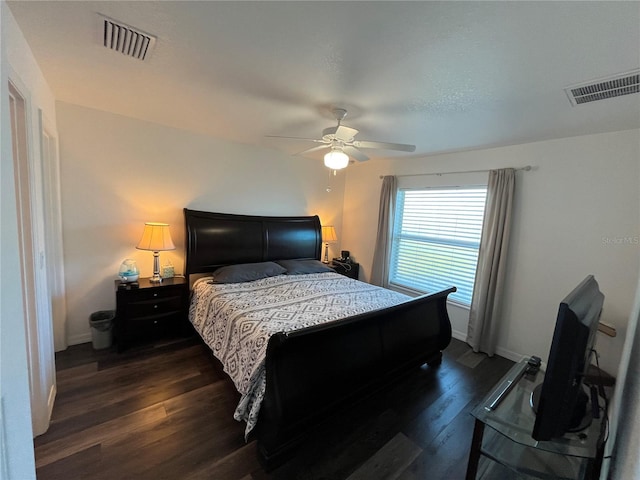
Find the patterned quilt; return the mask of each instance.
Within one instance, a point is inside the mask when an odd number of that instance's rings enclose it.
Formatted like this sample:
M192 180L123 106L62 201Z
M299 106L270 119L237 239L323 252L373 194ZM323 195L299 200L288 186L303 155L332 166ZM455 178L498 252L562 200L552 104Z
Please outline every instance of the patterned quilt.
M408 296L332 273L316 273L304 275L281 275L244 283L222 284L212 284L205 278L195 282L189 314L190 321L219 360L241 394L241 399L234 414L235 420L247 422L245 437L256 424L266 385L265 363L266 349L270 336L278 332L287 332L383 308L410 300Z

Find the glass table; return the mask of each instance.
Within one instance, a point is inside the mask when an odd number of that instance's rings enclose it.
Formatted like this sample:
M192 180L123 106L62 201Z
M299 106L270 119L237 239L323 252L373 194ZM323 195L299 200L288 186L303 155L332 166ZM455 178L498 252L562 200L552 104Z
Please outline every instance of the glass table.
M475 425L466 478L470 480L478 478L487 479L588 479L597 478L600 463L602 458L605 421L602 413L599 418L594 418L586 429L573 433L567 433L562 437L547 441L538 441L532 438L531 434L535 420L535 415L530 404L530 397L533 389L544 380L544 371L540 370L536 375L523 375L493 410L485 408L495 396L493 391L475 409L472 414L475 419ZM502 383L528 362L524 359L513 367L497 385Z

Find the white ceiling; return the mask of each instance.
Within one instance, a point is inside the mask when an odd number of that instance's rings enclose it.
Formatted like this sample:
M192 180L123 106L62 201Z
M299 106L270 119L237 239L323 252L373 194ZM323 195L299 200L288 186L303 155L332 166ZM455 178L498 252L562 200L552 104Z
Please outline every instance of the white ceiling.
M432 153L504 145L640 127L640 95L636 94L572 107L563 87L637 69L640 65L640 2L394 2L353 2L75 1L20 1L8 3L57 99L63 101L243 143L259 145L292 153L314 145L304 142L265 138L269 134L319 138L322 129L336 124L329 112L331 106L346 107L349 112L344 124L361 130L356 139L416 144L416 154L366 150L371 157L421 156ZM157 36L157 43L149 59L142 62L103 48L97 12Z

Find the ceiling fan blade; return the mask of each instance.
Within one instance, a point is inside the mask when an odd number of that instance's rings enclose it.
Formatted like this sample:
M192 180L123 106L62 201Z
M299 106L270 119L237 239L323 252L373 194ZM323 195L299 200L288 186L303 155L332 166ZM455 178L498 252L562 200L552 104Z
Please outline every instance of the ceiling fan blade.
M331 146L328 144L324 144L326 145L321 145L307 149L303 151L299 152L293 155L302 155L310 153L324 149L328 148Z
M334 137L338 140L346 142L352 141L354 137L359 131L353 128L341 125L338 125L335 129Z
M400 151L413 152L415 151L416 147L415 145L392 143L369 141L352 141L353 146L360 148L368 148Z
M365 161L369 159L369 157L364 154L357 149L351 146L344 146L343 149L344 153L345 153L349 156L354 158L359 161Z
M347 141L351 140L359 131L356 129L341 125L339 125L336 130L335 137L340 140Z
M269 135L265 135L266 138L276 138L291 139L307 141L310 141L318 143L325 143L324 140L315 139L311 138L297 137L285 136Z

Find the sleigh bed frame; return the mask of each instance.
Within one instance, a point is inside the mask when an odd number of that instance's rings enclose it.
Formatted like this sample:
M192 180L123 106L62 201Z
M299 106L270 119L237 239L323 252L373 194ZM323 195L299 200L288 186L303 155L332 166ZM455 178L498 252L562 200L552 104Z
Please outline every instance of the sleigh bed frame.
M259 458L267 469L280 464L312 428L398 377L401 373L425 363L435 366L440 364L443 350L451 341L451 327L446 307L447 296L456 290L452 288L434 294L421 296L395 306L287 333L278 333L269 339L266 360L266 390L255 430ZM268 217L214 213L184 209L186 229L186 275L188 280L198 274L206 274L226 265L288 259L320 259L322 245L320 220L317 216L293 217Z

